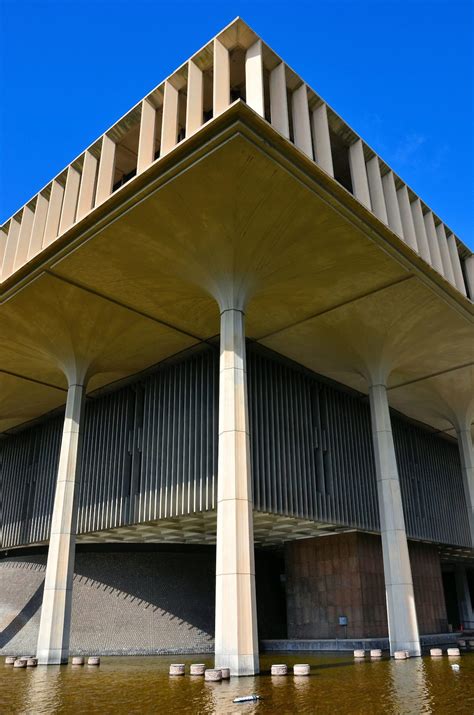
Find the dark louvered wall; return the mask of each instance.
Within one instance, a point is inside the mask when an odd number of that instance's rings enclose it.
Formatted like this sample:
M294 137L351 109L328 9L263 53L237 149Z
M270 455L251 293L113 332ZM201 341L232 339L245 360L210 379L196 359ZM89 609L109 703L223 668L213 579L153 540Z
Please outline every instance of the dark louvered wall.
M86 403L78 518L79 533L192 513L215 508L217 461L217 421L218 353L210 348L175 363L164 365L152 376ZM248 366L254 500L258 510L377 531L379 522L368 401L324 382L308 372L249 345ZM469 530L457 446L394 415L393 424L408 534L413 537L456 545L469 545ZM62 425L61 415L2 440L2 546L6 547L46 540L49 531Z

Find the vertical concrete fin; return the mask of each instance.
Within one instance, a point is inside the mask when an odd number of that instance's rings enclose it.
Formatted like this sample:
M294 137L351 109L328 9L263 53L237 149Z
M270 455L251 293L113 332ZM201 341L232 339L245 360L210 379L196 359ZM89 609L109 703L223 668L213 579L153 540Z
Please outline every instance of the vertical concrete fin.
M251 675L258 672L258 649L253 532L253 506L251 480L250 445L247 396L246 350L244 328L244 316L242 310L230 309L222 311L221 318L220 371L219 382L219 416L216 577L215 657L217 666L229 667L233 675Z
M33 223L28 249L28 261L40 252L42 248L48 210L48 201L42 193L38 193L37 198Z
M456 286L456 284L449 249L444 225L441 222L436 228L436 230L441 259L443 266L443 274L448 281L454 286Z
M397 197L405 242L416 252L418 252L418 247L415 228L411 209L407 187L404 184L397 192Z
M62 233L73 225L75 221L77 204L79 192L80 180L81 176L79 172L71 166L68 167L62 210L59 229L59 233Z
M397 196L393 172L389 170L383 177L382 181L389 226L402 240L405 240Z
M3 228L0 232L0 282L4 281L3 280L3 272L2 274L4 255L5 257L6 246L8 238L8 233Z
M215 117L227 109L230 103L230 71L229 52L217 38L214 40L213 85L213 116Z
M471 536L471 544L474 549L474 447L472 441L471 432L469 427L457 430L458 447L460 456L462 472L463 485L467 509L468 511Z
M464 261L465 274L469 296L471 301L474 302L474 255L472 255L467 258Z
M138 154L137 163L137 174L143 172L154 160L155 135L156 117L156 110L148 100L144 99L141 104L141 112L139 136Z
M43 240L43 248L52 243L58 235L60 218L64 192L64 188L57 180L53 180L51 187L51 190L45 229Z
M13 270L13 272L17 270L27 262L29 245L33 226L34 216L34 211L28 206L24 206L16 249Z
M77 485L80 471L81 438L83 426L84 402L84 389L82 385L72 384L68 389L52 519L37 648L37 657L40 664L58 664L68 662L72 598L72 584L74 568L76 519L77 503Z
M327 172L330 176L334 177L334 172L331 147L329 127L327 113L327 105L323 103L313 111L312 116L313 133L315 148L315 159L319 166Z
M203 120L203 73L192 60L188 60L187 102L186 109L186 137L190 136L202 126Z
M96 187L98 160L90 151L86 151L84 157L80 188L79 193L77 212L77 221L88 213L94 207L94 196Z
M271 71L269 84L270 88L270 113L272 126L279 132L288 139L290 138L287 94L286 75L285 65L282 61L275 69Z
M259 38L253 45L249 47L246 53L245 64L246 98L246 103L256 112L264 118L264 95L263 72L262 43Z
M411 203L411 207L418 248L418 252L420 255L427 263L431 265L431 256L428 242L420 199L417 198L414 202Z
M412 656L421 654L410 561L405 526L400 484L391 425L386 386L382 384L372 384L369 388L369 393L373 443L375 462L383 557L391 654L398 650L408 650Z
M456 240L453 234L450 234L447 240L455 282L455 286L462 294L466 296L466 289L463 276L459 254L457 246Z
M358 138L349 148L349 160L351 177L354 196L371 211L371 202L363 146L362 140Z
M10 221L3 259L2 270L2 280L6 279L13 273L18 241L20 230L20 223L16 218L12 218Z
M178 122L178 102L179 92L168 80L165 82L162 120L161 139L161 148L160 155L162 156L169 152L177 144Z
M111 194L113 189L115 166L116 143L109 137L105 134L102 139L101 155L100 156L97 183L96 196L95 205L99 205L105 201Z
M424 216L425 229L428 241L431 259L431 264L435 270L436 270L442 275L444 275L444 270L434 221L433 213L429 210Z
M304 83L292 93L292 113L294 137L294 144L309 157L313 160L313 153L311 131L308 100L307 87Z
M379 159L375 154L366 164L368 182L372 209L375 215L388 226L388 219L382 182Z

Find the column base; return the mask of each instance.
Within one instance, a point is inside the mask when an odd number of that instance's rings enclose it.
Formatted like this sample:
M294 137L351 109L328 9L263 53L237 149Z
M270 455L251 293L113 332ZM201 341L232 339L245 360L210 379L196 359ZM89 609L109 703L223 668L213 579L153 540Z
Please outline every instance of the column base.
M251 676L259 673L259 658L258 654L248 655L233 655L219 654L215 653L215 667L225 667L230 668L230 672L232 676Z
M405 641L399 641L395 642L390 642L390 654L393 655L397 651L407 651L410 657L416 657L421 656L421 648L419 642Z
M44 650L42 651L38 651L36 656L38 660L38 665L60 665L68 663L68 653L64 653L64 651L58 650Z

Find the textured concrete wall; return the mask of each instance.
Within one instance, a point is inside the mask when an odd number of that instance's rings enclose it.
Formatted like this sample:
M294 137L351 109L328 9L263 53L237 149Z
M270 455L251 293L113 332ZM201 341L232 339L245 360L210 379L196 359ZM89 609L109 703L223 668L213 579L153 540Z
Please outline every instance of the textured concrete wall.
M77 553L74 580L71 637L71 652L103 653L202 652L211 650L214 626L214 553L169 553L165 552L107 553ZM36 649L46 556L10 557L0 561L0 653L34 653Z
M370 638L386 637L388 633L381 542L378 536L359 533L352 533L292 542L286 545L287 604L288 638L295 638ZM446 630L446 614L439 557L436 547L411 541L409 545L420 633L438 633ZM339 625L338 616L348 616L347 630Z
M71 653L176 653L212 651L214 633L215 551L211 549L204 551L188 550L167 552L153 550L149 551L84 551L82 546L76 555L71 636ZM0 560L0 654L30 654L36 651L46 559L44 555L14 556ZM284 592L280 577L284 570L283 559L273 552L257 552L256 557L259 634L260 638L281 638L286 636Z

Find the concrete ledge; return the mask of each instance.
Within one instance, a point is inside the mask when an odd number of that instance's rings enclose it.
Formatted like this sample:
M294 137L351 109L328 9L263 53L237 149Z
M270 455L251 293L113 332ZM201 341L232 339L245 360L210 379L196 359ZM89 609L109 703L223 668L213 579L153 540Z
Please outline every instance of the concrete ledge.
M265 652L278 651L282 652L311 651L351 651L359 649L370 650L376 649L389 650L389 639L387 638L357 639L291 639L263 640L260 644L261 651ZM460 633L448 633L446 634L435 634L425 635L420 637L422 647L426 647L455 644L456 646Z

